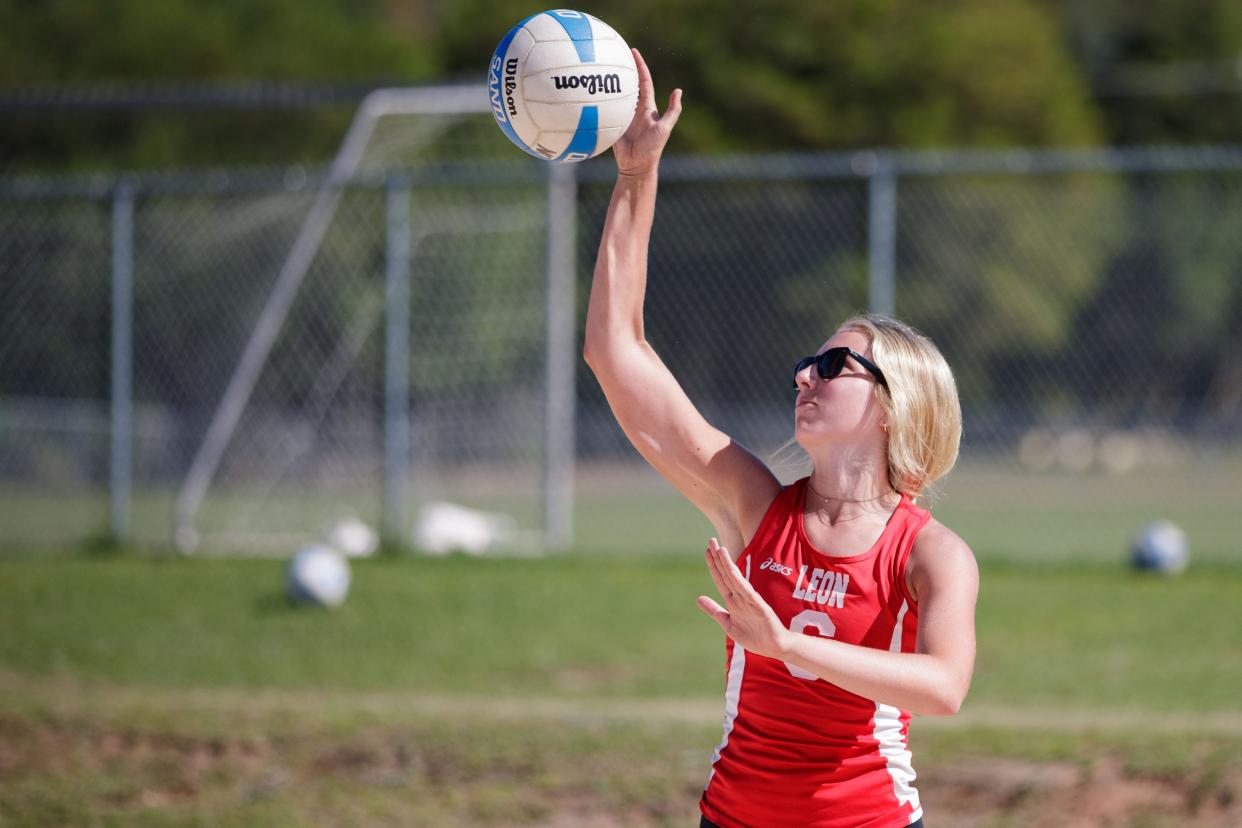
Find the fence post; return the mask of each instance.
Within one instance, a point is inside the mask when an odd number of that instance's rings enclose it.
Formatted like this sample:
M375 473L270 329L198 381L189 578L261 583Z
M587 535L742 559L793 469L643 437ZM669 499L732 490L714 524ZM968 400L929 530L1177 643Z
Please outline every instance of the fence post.
M893 158L888 153L876 153L874 167L869 172L868 188L869 204L869 285L868 308L870 312L891 315L895 313L895 293L897 210L896 190L897 178Z
M566 549L572 541L572 523L575 434L574 430L576 353L575 318L576 229L577 190L576 169L572 164L549 164L548 197L548 253L546 279L546 311L547 325L546 348L544 486L544 534L547 547L556 550Z
M123 543L129 542L131 527L132 449L132 361L133 227L134 193L132 184L121 180L113 190L112 211L111 371L110 430L109 529L112 542Z
M409 181L403 174L389 175L386 188L386 270L384 432L384 484L381 534L384 545L396 547L407 545L409 475L411 446L409 409L410 329L410 268L411 248L410 203L411 194Z

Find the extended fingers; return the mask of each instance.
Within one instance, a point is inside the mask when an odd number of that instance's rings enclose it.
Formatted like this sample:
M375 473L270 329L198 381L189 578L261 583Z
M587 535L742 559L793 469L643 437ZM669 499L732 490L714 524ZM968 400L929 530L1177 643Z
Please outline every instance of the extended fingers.
M728 601L732 591L728 585L726 576L720 572L716 560L716 553L721 547L718 546L714 537L709 541L709 545L705 552L705 557L710 575L720 595Z
M631 48L637 72L639 93L637 105L639 109L654 109L655 105L654 96L654 85L650 71L637 48Z
M675 125L680 116L682 105L682 90L678 88L671 93L668 106L663 116L658 116L655 101L654 84L650 70L637 48L632 48L638 79L638 98L636 106L637 110L655 111L659 120L670 129Z
M682 91L679 87L671 93L668 107L659 121L671 130L675 126L680 116L682 109Z
M711 538L706 553L707 559L712 578L721 594L728 601L758 596L732 559L727 549L719 545L715 538Z

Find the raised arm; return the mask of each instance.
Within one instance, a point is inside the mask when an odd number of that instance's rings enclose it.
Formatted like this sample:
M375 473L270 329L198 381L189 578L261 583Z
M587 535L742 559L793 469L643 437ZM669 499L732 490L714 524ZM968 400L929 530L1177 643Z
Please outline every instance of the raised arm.
M779 488L779 482L759 459L710 424L700 414L645 338L643 319L649 237L654 216L660 156L681 111L681 90L674 91L662 118L655 106L652 78L639 52L633 51L639 75L639 97L634 122L613 147L619 173L606 219L595 269L587 315L584 356L600 384L623 431L646 460L709 518L722 538L740 554Z

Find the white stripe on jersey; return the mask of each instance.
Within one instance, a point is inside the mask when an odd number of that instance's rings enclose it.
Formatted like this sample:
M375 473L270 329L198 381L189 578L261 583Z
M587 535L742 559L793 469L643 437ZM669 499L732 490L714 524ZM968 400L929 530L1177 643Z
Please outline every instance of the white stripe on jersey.
M894 795L900 804L912 803L914 810L910 818L912 822L921 817L922 813L917 790L912 784L916 776L912 766L912 757L902 733L901 712L898 708L877 702L874 717L874 735L879 744L879 752L886 760L886 769L892 778ZM909 604L904 600L897 617L890 645L890 652L902 652L902 628Z
M715 772L714 764L719 761L722 752L727 744L737 716L740 693L745 666L746 651L734 641L725 692L725 714L722 739L715 749L711 764L712 766L705 788L710 785ZM749 581L751 565L751 559L747 557L745 577Z
M904 619L908 609L908 602L904 600L899 610L890 642L889 652L902 652L902 634Z

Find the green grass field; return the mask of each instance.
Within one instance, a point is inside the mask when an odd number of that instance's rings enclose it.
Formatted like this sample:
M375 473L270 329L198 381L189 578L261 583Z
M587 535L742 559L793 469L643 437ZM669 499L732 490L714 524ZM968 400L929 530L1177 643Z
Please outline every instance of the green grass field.
M1088 562L1113 565L1124 562L1128 541L1142 524L1157 518L1173 520L1186 531L1196 563L1242 567L1242 523L1238 493L1242 491L1242 456L1226 454L1116 477L1109 474L1025 473L1006 458L964 460L941 487L931 504L937 516L969 541L981 561L1033 564ZM695 551L711 531L709 524L657 476L632 465L580 470L575 496L574 555L682 554ZM351 513L378 524L379 489L351 482L332 490L212 491L199 517L206 552L213 551L213 537L240 536L248 543L267 542L266 550L288 554L291 534L312 537L332 518ZM74 548L105 535L109 502L104 491L44 492L0 488L0 555L19 556ZM525 527L538 523L537 469L524 475L496 480L484 472L456 481L442 480L433 495L483 509L512 513ZM173 492L138 490L132 501L132 522L137 544L152 551L169 547Z
M609 555L600 553L540 559L403 558L358 562L350 599L338 612L290 608L281 595L281 563L263 560L48 556L0 559L0 825L690 825L719 727L723 681L723 639L693 600L711 586L696 554ZM930 824L947 825L1223 825L1242 819L1242 711L1237 630L1242 629L1242 569L1203 565L1174 580L1143 578L1106 563L1027 565L985 561L978 617L980 658L966 709L954 719L917 719L911 735Z
M386 557L356 563L350 600L336 612L297 609L284 601L280 560L171 556L159 549L168 527L169 493L139 493L133 516L144 550L117 555L83 552L102 531L107 509L102 496L0 492L0 826L356 826L685 826L697 824L696 804L721 727L723 638L694 601L711 587L699 554L711 528L695 511L653 478L601 475L579 486L574 549L545 558ZM968 464L953 474L934 509L971 543L982 565L978 662L970 698L955 718L915 720L911 735L929 826L1213 826L1242 824L1242 557L1237 492L1242 490L1242 462L1227 458L1176 472L1121 477L1019 474L1004 465ZM1161 516L1179 522L1191 537L1192 566L1177 579L1142 577L1125 568L1127 538L1141 523ZM208 501L205 526L244 513L315 526L341 505L322 493L257 506L241 492ZM531 508L512 493L464 489L449 496L483 508ZM375 491L350 494L359 503L377 501Z

